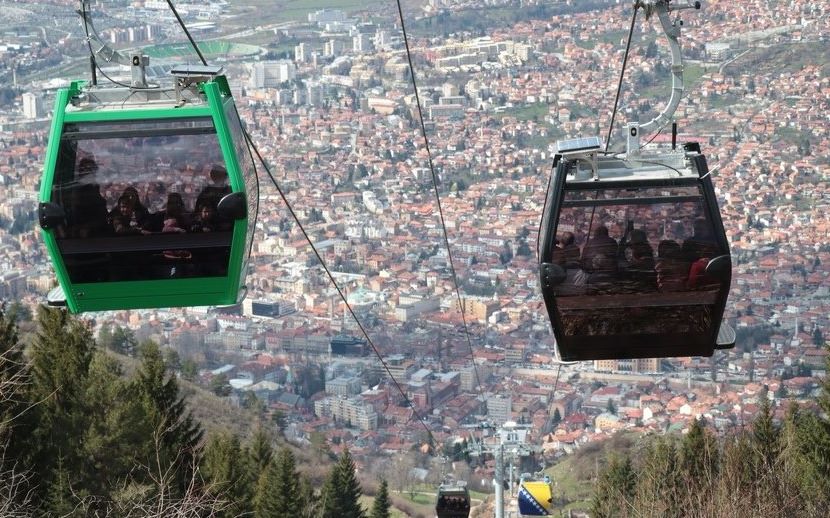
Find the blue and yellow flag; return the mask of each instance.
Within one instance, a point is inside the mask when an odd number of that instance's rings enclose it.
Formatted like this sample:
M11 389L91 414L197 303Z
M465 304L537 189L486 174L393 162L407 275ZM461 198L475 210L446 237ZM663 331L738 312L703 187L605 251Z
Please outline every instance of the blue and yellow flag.
M552 492L550 483L542 481L525 481L521 483L518 495L518 505L520 515L527 516L543 516L551 514L552 504Z

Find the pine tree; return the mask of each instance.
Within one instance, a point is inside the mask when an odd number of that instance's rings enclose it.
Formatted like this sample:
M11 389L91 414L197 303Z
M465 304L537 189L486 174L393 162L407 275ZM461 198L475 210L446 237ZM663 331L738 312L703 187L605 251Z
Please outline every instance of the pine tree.
M554 413L552 419L552 423L553 427L556 427L561 421L561 415L559 411L559 407L555 408Z
M347 447L332 470L323 489L323 518L364 518L366 514L358 502L362 492L355 475L355 465Z
M271 445L271 439L267 432L259 425L254 432L251 444L249 448L249 454L251 461L251 465L253 480L258 480L260 476L264 471L270 462L273 455L273 449Z
M697 489L710 487L717 476L719 458L716 440L705 428L703 419L694 419L681 445L679 459L679 466L687 484Z
M594 497L592 502L591 515L600 518L605 517L626 516L634 498L636 487L636 475L630 460L627 456L623 458L613 454L606 470L600 475L594 489Z
M300 477L298 493L299 495L300 509L297 516L303 518L310 518L319 516L321 510L320 505L321 504L320 500L315 493L314 485L312 483L306 476Z
M46 489L46 499L41 503L44 513L50 516L57 516L69 518L83 518L83 513L78 507L78 499L70 481L69 471L64 466L63 458L58 458L56 467L54 470L54 480Z
M391 505L389 500L388 487L386 480L384 478L381 483L373 505L370 518L390 518L390 509Z
M649 516L656 516L675 517L681 514L679 501L682 490L677 464L677 451L673 443L661 436L652 440L645 453L643 463L638 476L636 498L636 508Z
M760 475L766 474L772 471L780 450L778 439L780 431L773 423L771 407L768 400L764 399L762 403L760 412L754 420L752 434L756 465L756 472Z
M107 353L98 351L95 355L89 367L89 381L84 398L85 410L88 425L81 442L84 465L73 467L74 478L81 481L84 487L97 497L119 498L116 494L143 481L133 477L137 460L149 457L152 450L152 431L149 427L145 407L136 396L135 390L124 376L123 370L118 362Z
M30 457L29 463L39 484L37 490L41 496L50 491L51 484L58 476L55 459L60 459L67 468L82 465L83 438L89 423L85 415L85 399L89 368L94 348L94 341L88 327L72 317L64 310L40 307L38 311L38 329L31 350L31 381L28 400L37 403L27 417L31 419L32 432L26 436L26 451Z
M794 415L796 443L799 455L802 460L802 485L807 488L806 492L811 500L810 504L815 511L814 515L830 516L830 417L830 383L830 376L825 376L821 383L822 390L818 398L818 403L824 417L811 412L801 412ZM830 370L830 354L825 359L825 367ZM825 347L830 352L830 344Z
M174 475L166 477L173 488L181 490L188 484L200 453L200 447L203 431L187 409L184 399L180 394L176 378L167 372L159 347L154 342L148 341L139 346L141 363L134 382L138 396L146 408L148 422L151 427L154 447L153 455L142 462L157 476L163 473Z
M251 511L252 485L248 463L249 459L244 455L238 437L229 433L217 433L210 437L200 464L203 476L211 484L213 492L230 503L227 508L217 515L230 517L241 516Z
M268 466L260 479L255 500L255 513L256 517L281 518L291 518L298 515L298 511L302 508L299 480L294 457L289 448L283 448Z
M12 432L14 427L19 425L22 420L18 419L27 408L20 395L26 382L27 372L24 363L22 347L18 335L18 328L14 317L6 312L4 305L0 305L0 453L4 453L4 448L9 447L5 451L6 455L0 456L0 460L4 459L8 463L14 463L22 452L15 444L11 444L13 439ZM0 472L4 466L0 464Z

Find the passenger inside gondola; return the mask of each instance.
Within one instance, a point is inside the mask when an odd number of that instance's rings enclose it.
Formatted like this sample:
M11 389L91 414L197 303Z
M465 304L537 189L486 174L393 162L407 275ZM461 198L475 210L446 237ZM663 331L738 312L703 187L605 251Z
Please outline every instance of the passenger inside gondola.
M685 290L687 282L690 267L690 263L684 259L680 245L675 240L661 240L658 246L658 258L655 265L655 269L657 274L657 283L659 291L664 292L676 292Z
M108 234L106 199L101 195L99 186L95 177L98 170L98 166L95 160L89 157L85 157L80 160L77 167L75 182L62 190L63 204L66 215L66 229L60 233L61 237L76 238L98 237Z
M110 213L110 217L113 233L118 236L148 234L149 232L139 225L139 219L136 213L134 199L126 194L122 194L119 198L113 211Z
M583 249L581 259L581 264L584 271L591 273L595 272L598 267L605 273L613 274L616 270L617 244L616 240L610 237L608 230L604 225L600 225L594 231L593 237L587 243ZM599 260L594 260L598 256L611 259L611 261Z
M624 282L623 287L624 291L635 293L657 291L657 275L655 269L653 250L647 239L646 233L639 229L632 229L629 235L629 241L626 247L625 254L624 268L622 272Z
M685 240L682 247L682 251L683 255L688 261L693 262L701 258L712 258L718 255L718 246L714 237L712 228L705 218L696 218L694 222L694 232L693 236Z
M145 228L150 231L154 232L169 233L185 233L190 226L190 219L186 213L183 199L179 193L168 193L167 200L164 210L151 215Z
M566 231L562 233L557 242L558 245L554 251L553 258L554 262L560 265L563 269L570 270L574 270L580 268L580 249L575 243L575 237L573 232Z
M125 188L119 199L126 198L129 203L132 210L132 218L135 223L133 226L142 227L147 224L147 220L150 216L150 212L141 202L141 200L138 195L138 191L133 185ZM110 220L111 222L113 217L118 215L118 202L110 213Z
M226 168L220 165L214 165L211 169L209 175L211 183L203 188L196 200L195 206L202 206L209 203L214 207L218 206L219 202L223 197L231 192L231 188L228 184L228 174Z
M197 205L195 212L194 220L189 230L194 233L218 231L217 211L215 206L210 203L203 203L201 206Z

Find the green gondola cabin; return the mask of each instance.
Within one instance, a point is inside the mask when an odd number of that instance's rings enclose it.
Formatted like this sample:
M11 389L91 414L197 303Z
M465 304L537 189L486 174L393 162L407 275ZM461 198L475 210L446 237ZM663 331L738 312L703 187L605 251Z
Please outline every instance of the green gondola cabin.
M101 87L78 81L57 93L39 200L39 219L46 245L68 310L74 313L103 310L233 304L244 298L247 264L255 222L258 189L255 166L229 87L219 67L190 67L171 70L176 88L135 88L124 85Z

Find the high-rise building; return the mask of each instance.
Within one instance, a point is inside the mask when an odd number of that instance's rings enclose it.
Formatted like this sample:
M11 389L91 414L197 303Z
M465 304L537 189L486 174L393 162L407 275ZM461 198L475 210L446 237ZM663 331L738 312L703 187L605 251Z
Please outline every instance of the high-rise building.
M30 92L27 92L22 95L23 113L25 118L30 119L36 119L42 115L42 101L40 97Z
M353 51L359 53L368 53L374 50L374 42L371 34L363 33L357 33L353 38Z
M280 60L276 61L267 61L256 63L253 67L250 82L252 88L273 88L284 82L293 80L296 76L296 65L292 62L288 60Z
M306 63L310 58L310 46L306 43L302 42L295 46L295 62L300 63Z
M511 419L512 415L512 401L511 397L502 395L496 395L488 398L487 401L487 411L488 419L498 426L500 426Z

